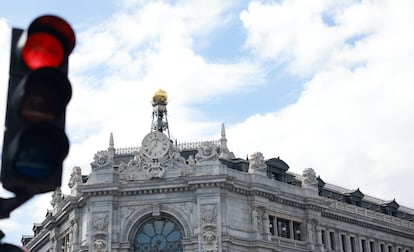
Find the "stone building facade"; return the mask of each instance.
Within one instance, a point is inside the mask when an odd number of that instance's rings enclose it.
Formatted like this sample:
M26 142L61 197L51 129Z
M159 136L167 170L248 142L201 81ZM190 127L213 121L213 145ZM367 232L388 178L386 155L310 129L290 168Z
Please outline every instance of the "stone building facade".
M91 174L83 175L80 167L74 167L69 183L71 194L63 196L59 188L54 193L52 199L52 210L48 210L44 221L33 226L34 235L22 236L22 243L32 251L44 252L48 251L147 252L151 251L176 252L229 252L233 251L248 252L332 251L365 252L414 252L414 210L400 205L394 200L386 201L365 195L359 190L348 190L325 182L310 168L304 170L302 175L289 172L289 166L280 158L265 158L261 152L254 153L247 159L236 158L228 149L224 125L221 130L221 140L179 144L169 140L167 129L166 114L166 98L164 103L154 100L153 129L143 140L141 146L136 148L115 148L112 133L108 149L96 152L91 165Z

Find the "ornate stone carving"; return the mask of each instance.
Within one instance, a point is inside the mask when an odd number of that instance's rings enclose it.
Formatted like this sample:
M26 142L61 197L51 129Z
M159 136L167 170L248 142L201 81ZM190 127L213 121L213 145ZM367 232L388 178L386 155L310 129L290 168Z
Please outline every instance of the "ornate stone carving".
M217 151L217 147L215 144L207 142L205 142L201 144L195 157L195 158L197 162L209 160L217 160L219 156Z
M186 164L186 162L185 158L181 156L180 151L180 150L176 145L173 149L172 154L172 159L176 162Z
M106 242L108 231L109 219L109 215L106 213L97 213L95 214L94 214L92 223L93 227L94 235L94 240L93 245L94 251L101 252L106 252L107 250L107 240Z
M113 161L113 152L106 150L102 151L98 151L94 156L94 160L91 164L92 169L94 170L105 167L109 166Z
M215 205L206 205L201 208L202 226L203 233L202 237L203 241L203 252L218 252L217 243L217 210Z
M162 178L164 175L166 168L167 167L163 167L162 164L158 163L151 163L146 170L147 177L151 179L154 178Z
M187 160L187 164L192 167L196 165L196 162L193 155L190 155Z
M142 162L143 168L146 174L147 178L151 179L156 178L163 178L166 170L172 167L172 163L170 159L169 155L167 155L163 157L158 159L150 159L146 157L143 156Z
M68 184L69 188L72 188L79 184L82 184L82 179L81 168L77 166L76 166L72 168L72 172L70 176L70 178Z
M52 248L50 250L51 252L58 251L59 251L58 243L56 238L54 236L52 237L51 238Z
M207 205L202 208L202 219L204 224L209 224L214 223L215 225L216 221L217 214L216 211L216 207L213 205Z
M267 166L264 160L264 157L262 153L260 152L255 152L250 156L249 171L247 172L252 173L253 173L256 171L262 172L266 173L267 169Z
M257 207L252 210L252 218L253 226L254 230L260 233L262 233L263 229L263 210Z
M129 161L127 166L128 168L128 170L136 171L140 171L141 169L141 157L139 153L137 152L134 154L134 158Z
M104 213L99 213L101 214L95 214L93 220L93 225L95 234L99 234L102 233L106 234L109 222L109 218L108 214Z
M118 169L120 175L120 179L123 180L133 180L137 179L139 175L142 170L142 158L139 152L135 152L134 154L134 158L129 161L128 164L121 162Z
M315 169L309 168L305 168L302 175L303 177L303 185L309 185L314 186L318 185L318 182L316 174L314 170Z
M71 219L70 223L71 225L72 238L71 241L72 251L76 251L78 248L79 233L78 220L76 219Z
M94 242L94 251L99 252L106 252L107 250L107 245L105 240L101 239L96 239Z
M53 207L57 207L58 204L63 201L63 197L62 192L60 187L59 187L53 192L52 197L52 199L50 203Z
M214 231L208 231L210 230L203 232L203 240L207 242L205 243L211 244L209 243L213 243L216 239L216 235ZM207 251L206 249L205 251Z
M313 252L315 249L315 245L319 244L318 243L318 239L317 235L318 231L317 232L318 221L315 219L311 219L306 223L307 243L307 248L312 250Z

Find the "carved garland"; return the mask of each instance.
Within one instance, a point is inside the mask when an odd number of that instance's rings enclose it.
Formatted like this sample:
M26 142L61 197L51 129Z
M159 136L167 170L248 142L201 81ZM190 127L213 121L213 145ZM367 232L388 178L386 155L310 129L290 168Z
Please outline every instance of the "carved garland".
M203 252L216 252L218 251L217 246L217 210L215 205L204 205L206 206L202 206L201 210L202 224L203 233L202 240Z

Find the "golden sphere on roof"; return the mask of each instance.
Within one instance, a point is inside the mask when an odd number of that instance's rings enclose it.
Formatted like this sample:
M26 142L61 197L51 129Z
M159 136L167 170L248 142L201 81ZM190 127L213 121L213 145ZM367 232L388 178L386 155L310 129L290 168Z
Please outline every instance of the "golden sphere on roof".
M165 103L167 101L168 97L167 93L166 91L162 89L158 89L154 94L153 98L153 102L155 103L160 102Z

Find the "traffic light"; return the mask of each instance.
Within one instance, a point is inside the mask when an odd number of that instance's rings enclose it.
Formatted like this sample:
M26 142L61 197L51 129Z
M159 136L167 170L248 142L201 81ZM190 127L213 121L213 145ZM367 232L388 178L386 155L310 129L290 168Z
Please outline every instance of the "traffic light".
M10 62L9 81L2 159L1 180L4 188L17 194L37 194L54 190L61 185L62 169L62 163L69 150L69 143L65 131L65 112L72 93L71 85L68 79L68 58L75 45L75 34L70 25L60 17L49 15L36 18L26 30L12 28L12 41Z

